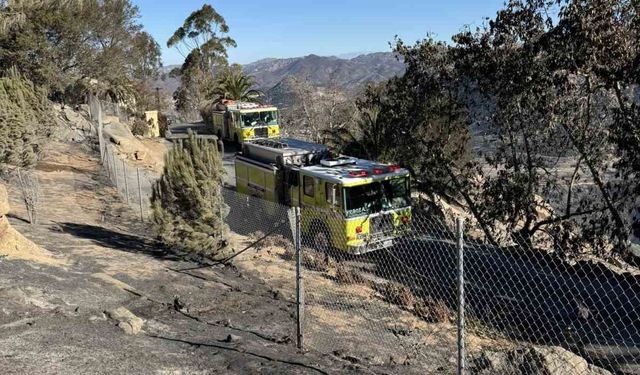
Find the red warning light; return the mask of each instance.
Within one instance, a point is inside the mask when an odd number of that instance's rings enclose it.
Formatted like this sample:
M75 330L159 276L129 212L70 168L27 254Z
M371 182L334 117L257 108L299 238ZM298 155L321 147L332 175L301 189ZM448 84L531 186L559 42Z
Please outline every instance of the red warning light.
M349 171L349 176L354 177L364 177L368 176L368 173L366 171L362 170L357 170L359 171Z

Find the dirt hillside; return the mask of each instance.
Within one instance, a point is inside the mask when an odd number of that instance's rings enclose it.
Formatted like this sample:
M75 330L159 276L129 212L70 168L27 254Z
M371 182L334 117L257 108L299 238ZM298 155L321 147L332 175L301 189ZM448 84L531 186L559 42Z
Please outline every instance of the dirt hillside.
M61 257L54 257L51 253L35 244L14 229L9 222L6 216L10 211L10 207L6 188L0 184L0 257L4 257L9 260L19 259L26 260L42 264L60 266L64 266L67 262Z
M97 153L78 143L54 143L36 171L43 194L39 225L31 225L25 221L26 215L19 190L13 183L7 185L10 207L6 203L4 188L1 193L3 232L0 265L0 374L111 374L115 373L230 374L262 373L293 374L362 373L351 362L313 352L300 355L293 344L292 303L281 298L275 298L271 290L260 282L232 267L225 267L192 271L180 271L197 265L177 258L153 240L145 223L140 223L137 215L121 201L98 162Z

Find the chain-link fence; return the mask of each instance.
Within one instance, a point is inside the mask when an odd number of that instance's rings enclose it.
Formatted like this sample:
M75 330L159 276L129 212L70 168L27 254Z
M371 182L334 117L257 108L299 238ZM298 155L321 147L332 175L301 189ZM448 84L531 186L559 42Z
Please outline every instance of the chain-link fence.
M120 123L127 124L130 113L125 107L113 102L98 99L93 95L89 100L89 110L92 122L96 131L102 165L109 179L116 188L118 193L127 204L138 213L141 221L145 221L150 214L150 203L153 183L161 176L159 174L146 168L137 166L128 160L126 155L119 153L115 145L110 142L103 134L99 134L99 117L103 120L108 116L117 117Z
M573 374L620 373L640 373L640 272L636 269L619 269L596 258L570 261L560 258L561 250L542 245L535 247L519 237L504 246L491 245L469 233L456 233L456 226L416 210L378 213L351 219L336 211L302 208L301 224L304 291L304 342L310 347L374 365L401 365L401 373L448 373L461 369L468 373ZM354 237L349 233L355 227Z
M145 221L150 213L152 190L153 185L156 180L160 178L160 175L148 169L132 165L123 157L117 152L116 147L112 144L105 142L101 153L103 162L103 166L110 180L116 188L118 193L127 204L133 209L139 213L141 221Z
M294 319L299 305L301 342L305 349L317 350L384 373L452 373L495 374L636 374L640 369L640 286L638 269L620 269L596 258L569 261L560 257L563 251L542 245L534 247L520 238L500 246L488 244L476 231L457 231L455 220L436 218L418 210L375 213L363 217L345 218L343 213L331 210L302 207L297 221L293 209L225 190L225 199L231 212L227 220L233 232L246 237L255 255L241 262L270 286L297 300L290 314ZM296 246L296 234L301 238L301 246Z
M595 258L581 261L565 261L551 248L535 248L524 241L516 241L504 246L494 246L467 233L458 237L454 223L416 211L401 214L390 212L346 220L342 213L305 207L300 211L298 221L294 209L224 188L224 197L230 211L225 221L231 230L231 243L235 250L252 256L233 259L291 302L291 332L271 332L268 323L259 328L267 334L297 336L297 326L303 347L339 357L384 373L420 374L429 373L455 373L460 368L471 374L604 374L608 373L637 374L640 370L640 271L619 269ZM129 196L133 208L137 207L140 190L143 197L142 207L147 210L153 177L141 179L146 186L137 191L136 169L128 167L107 151L106 168L123 197ZM354 223L364 228L355 236L363 240L358 249L343 246ZM301 246L295 246L298 233Z
M478 231L457 229L455 217L434 216L418 209L368 213L365 217L348 217L337 209L304 207L300 210L243 195L224 188L224 197L230 211L225 221L231 230L231 244L237 254L254 254L233 259L261 279L290 304L292 321L290 334L302 347L333 355L377 372L411 374L463 372L477 374L640 374L640 270L619 268L594 256L568 260L562 255L569 253L544 242L532 245L530 241L511 235L512 241L497 245L488 243ZM116 154L113 145L103 144L101 149L105 170L122 197L144 217L148 214L152 183L159 177L145 169L134 168ZM266 324L260 328L265 334L282 335Z

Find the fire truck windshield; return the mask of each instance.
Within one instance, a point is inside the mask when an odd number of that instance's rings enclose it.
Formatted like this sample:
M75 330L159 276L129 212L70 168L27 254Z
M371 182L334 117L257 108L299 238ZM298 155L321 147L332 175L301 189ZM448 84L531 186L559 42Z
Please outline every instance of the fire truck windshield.
M249 127L271 125L278 125L278 115L277 111L262 111L260 112L242 113L241 118L241 123L243 127Z
M353 217L378 212L382 210L396 209L410 206L410 195L409 182L408 178L396 178L394 179L374 182L369 184L345 188L345 213L347 217Z

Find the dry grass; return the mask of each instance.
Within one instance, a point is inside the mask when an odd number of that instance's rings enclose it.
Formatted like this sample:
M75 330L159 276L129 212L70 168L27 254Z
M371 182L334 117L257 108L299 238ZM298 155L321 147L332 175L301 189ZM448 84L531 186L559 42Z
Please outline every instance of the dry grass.
M450 312L448 307L442 300L429 297L424 299L420 299L415 302L413 312L417 316L429 323L443 323L450 322Z
M67 264L67 260L61 257L56 257L49 251L35 244L13 228L5 217L0 217L0 258L6 257L9 260L18 259L48 265L65 267Z
M295 248L291 240L287 238L280 234L272 234L264 239L262 242L264 247L272 247L285 249L285 251L295 253Z
M366 279L362 275L360 272L351 268L347 269L344 265L338 264L336 267L336 281L341 284L361 284L366 283Z
M326 254L322 253L310 248L303 248L302 251L302 265L306 268L310 270L322 272L328 272L334 265L330 258Z
M39 182L37 176L31 171L24 171L21 169L17 170L19 186L22 193L23 199L28 216L29 224L38 224L38 215L41 195Z
M388 282L379 287L378 291L382 294L383 298L389 302L408 309L414 306L416 299L411 290L406 286L396 282Z

